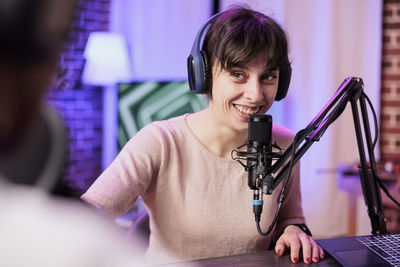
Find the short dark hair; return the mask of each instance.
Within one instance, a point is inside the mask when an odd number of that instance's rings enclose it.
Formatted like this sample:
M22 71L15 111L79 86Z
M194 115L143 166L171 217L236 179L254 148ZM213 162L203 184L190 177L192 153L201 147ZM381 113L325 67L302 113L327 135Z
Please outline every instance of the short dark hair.
M46 0L13 0L11 1L0 1L0 35L2 39L0 43L0 58L9 60L22 62L21 64L36 64L39 62L43 62L61 53L64 44L68 37L72 20L76 6L76 0L64 0L60 1Z
M237 5L229 8L216 18L208 30L203 43L203 50L207 55L212 66L217 58L221 64L221 68L231 71L232 67L245 65L256 56L262 52L266 52L268 57L267 68L271 70L279 69L280 70L285 70L289 64L288 53L288 42L285 32L280 25L271 18L257 11L255 11L245 6L238 6Z

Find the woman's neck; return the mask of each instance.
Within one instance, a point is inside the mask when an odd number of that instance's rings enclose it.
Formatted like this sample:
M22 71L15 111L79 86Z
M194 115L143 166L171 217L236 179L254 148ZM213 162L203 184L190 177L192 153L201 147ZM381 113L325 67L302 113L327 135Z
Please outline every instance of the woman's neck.
M231 151L241 145L244 144L247 139L247 132L238 132L223 126L213 117L208 108L203 110L196 113L192 114L188 117L188 125L193 133L206 149L215 155L224 158L231 158Z

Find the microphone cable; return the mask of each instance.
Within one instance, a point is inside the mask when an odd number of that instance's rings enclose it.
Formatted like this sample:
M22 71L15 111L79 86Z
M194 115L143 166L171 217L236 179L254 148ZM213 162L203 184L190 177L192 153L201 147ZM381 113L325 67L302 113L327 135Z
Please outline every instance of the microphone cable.
M291 154L291 158L288 167L288 172L286 177L285 178L284 183L282 187L278 201L277 209L276 209L274 217L267 231L263 232L260 226L260 221L262 209L262 205L261 203L261 208L259 213L255 213L255 219L258 232L260 235L265 236L269 234L271 232L277 221L280 210L281 207L284 199L285 194L285 190L292 172L294 157L296 151L296 147L293 145L292 148ZM299 130L301 131L297 132L294 138L294 142L292 143L294 144L298 142L297 141L303 134L303 130Z
M377 173L376 173L374 168L371 168L371 170L374 180L379 183L378 184L379 186L388 198L391 199L400 209L400 204L389 192L387 188L382 181L382 180ZM373 144L373 151L377 142L378 136L378 127L377 116L373 106L368 96L363 92L363 95L367 101L373 114L375 129L375 136Z

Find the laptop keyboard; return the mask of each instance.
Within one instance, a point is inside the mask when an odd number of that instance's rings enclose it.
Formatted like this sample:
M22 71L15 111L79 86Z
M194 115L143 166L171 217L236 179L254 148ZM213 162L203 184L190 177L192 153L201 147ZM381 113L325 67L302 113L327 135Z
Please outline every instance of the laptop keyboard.
M395 266L400 266L400 233L395 234L385 234L381 235L361 236L355 238L362 243L372 250L382 258L391 264Z

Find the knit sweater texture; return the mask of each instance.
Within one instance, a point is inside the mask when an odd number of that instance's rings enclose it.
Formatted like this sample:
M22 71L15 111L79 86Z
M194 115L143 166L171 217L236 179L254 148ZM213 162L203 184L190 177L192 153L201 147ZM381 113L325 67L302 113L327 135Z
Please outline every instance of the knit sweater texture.
M189 113L169 120L154 122L141 129L125 146L113 162L100 176L82 197L82 199L116 218L131 209L138 196L141 196L150 217L150 241L146 256L147 264L154 264L249 253L269 249L273 233L280 234L288 224L305 223L302 210L299 177L299 163L294 167L288 184L277 224L269 236L261 236L257 231L252 207L253 191L247 186L248 174L240 164L233 160L219 157L208 151L190 130L187 123ZM269 195L265 195L263 212L261 218L261 227L265 231L274 217L282 183ZM273 124L273 141L284 150L290 145L293 139L293 133L286 128Z

